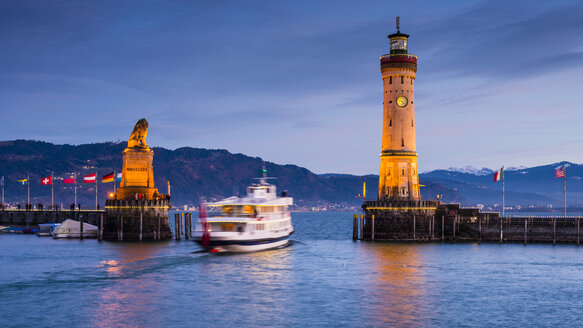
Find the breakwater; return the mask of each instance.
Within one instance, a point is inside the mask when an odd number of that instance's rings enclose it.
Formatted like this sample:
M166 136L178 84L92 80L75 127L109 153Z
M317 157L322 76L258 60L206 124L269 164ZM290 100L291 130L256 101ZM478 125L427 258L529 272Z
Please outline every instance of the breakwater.
M44 223L60 223L68 219L81 220L90 224L97 225L101 216L106 211L102 210L40 210L34 209L30 210L18 209L7 209L0 211L0 225L22 227L30 227Z
M462 242L483 242L554 243L569 243L580 244L581 221L582 217L574 216L511 216L502 217L496 212L483 212L476 208L463 208L458 204L444 204L438 201L366 201L363 205L364 214L359 218L355 216L353 223L353 239L369 240L430 242L435 241Z

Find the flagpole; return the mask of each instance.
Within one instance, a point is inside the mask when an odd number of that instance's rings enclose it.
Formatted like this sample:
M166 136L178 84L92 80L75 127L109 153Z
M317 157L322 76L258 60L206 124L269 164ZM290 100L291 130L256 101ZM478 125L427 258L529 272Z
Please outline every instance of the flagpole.
M114 169L114 178L113 182L114 182L113 188L114 186L113 192L115 195L116 191L116 183L117 177L117 173Z
M95 208L97 211L98 199L98 189L97 178L97 174L95 174L95 200L96 200L95 204L96 204Z
M4 176L2 176L2 205L4 209L4 186L5 182L4 180Z
M27 204L30 204L30 191L29 174L27 174Z
M503 186L502 190L503 192L503 196L502 213L503 218L504 216L505 199L505 181L504 174L502 174L502 180Z
M77 195L76 191L77 187L77 174L78 173L74 172L74 205L73 209L74 211L77 205Z
M54 185L53 181L53 177L54 173L52 171L51 173L51 210L54 210L54 192L53 185Z
M564 215L566 218L566 165L564 168L564 172L563 176L564 180Z

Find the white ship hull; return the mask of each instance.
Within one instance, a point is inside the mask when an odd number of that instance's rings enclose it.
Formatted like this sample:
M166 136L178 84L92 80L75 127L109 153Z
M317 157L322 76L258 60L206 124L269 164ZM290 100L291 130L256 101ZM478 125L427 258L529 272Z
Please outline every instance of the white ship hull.
M263 234L259 235L254 235L246 233L242 234L238 233L212 232L210 233L209 244L205 246L201 245L202 231L195 231L193 234L193 239L209 252L254 252L277 248L287 245L289 242L289 237L294 233L293 228L289 228L276 233Z

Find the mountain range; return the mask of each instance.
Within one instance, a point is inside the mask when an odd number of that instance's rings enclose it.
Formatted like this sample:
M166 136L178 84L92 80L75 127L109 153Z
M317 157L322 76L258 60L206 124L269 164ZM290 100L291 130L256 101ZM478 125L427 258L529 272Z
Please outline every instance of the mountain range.
M101 143L78 145L58 145L40 141L15 140L0 142L0 175L5 176L5 201L25 203L27 198L27 188L16 181L29 175L31 203L50 204L51 186L42 186L39 181L53 172L55 177L64 177L73 172L78 172L80 176L97 172L99 181L102 176L114 170L120 172L122 165L122 153L126 143ZM231 153L223 149L205 149L186 147L171 150L154 146L154 177L157 188L165 194L168 180L171 185L172 204L177 205L196 205L200 198L215 200L245 192L245 188L259 176L263 162L261 158ZM363 201L356 195L362 193L363 181L367 186L367 199L377 198L378 175L316 174L305 168L290 164L281 165L266 161L265 165L269 176L276 177L273 181L280 191L286 190L299 206L337 209L358 207ZM486 168L478 169L467 167L460 169L437 170L420 174L421 190L423 199L435 199L439 194L445 202L456 202L465 205L483 204L487 206L502 203L502 182L493 182L493 171ZM564 163L554 163L548 165L529 168L522 167L506 170L505 177L506 205L537 206L562 206L563 180L554 178L554 169ZM583 166L570 163L567 172L568 201L570 206L583 205ZM53 184L55 201L67 206L74 201L73 186L57 180ZM77 192L78 202L89 208L95 207L95 185L79 183ZM98 204L103 204L107 193L113 189L113 184L98 184Z

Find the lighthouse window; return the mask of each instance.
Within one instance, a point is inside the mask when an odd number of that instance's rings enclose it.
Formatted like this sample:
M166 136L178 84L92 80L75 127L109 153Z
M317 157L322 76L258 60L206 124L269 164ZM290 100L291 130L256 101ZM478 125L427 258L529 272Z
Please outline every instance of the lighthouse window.
M402 174L404 177L405 173L405 171L403 168L402 170Z
M390 119L389 124L389 126L392 126L392 119Z
M411 122L411 126L414 127L414 121L412 120Z
M402 147L404 147L404 139L402 139Z
M401 76L401 84L405 83L404 82L404 76Z
M390 76L389 81L390 84L392 84L392 76Z

